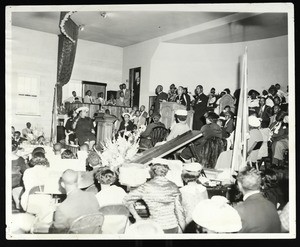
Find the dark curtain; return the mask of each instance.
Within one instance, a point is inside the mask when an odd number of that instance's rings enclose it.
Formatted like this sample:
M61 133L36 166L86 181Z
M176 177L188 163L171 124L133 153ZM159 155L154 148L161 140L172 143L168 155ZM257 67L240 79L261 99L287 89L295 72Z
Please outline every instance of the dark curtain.
M57 91L57 106L60 106L62 102L62 87L69 82L71 76L74 63L77 45L78 33L78 27L69 17L63 24L65 35L63 32L59 35L58 48L58 52L57 75L57 85L56 83ZM61 12L60 23L63 19L68 12ZM69 37L66 36L67 33Z

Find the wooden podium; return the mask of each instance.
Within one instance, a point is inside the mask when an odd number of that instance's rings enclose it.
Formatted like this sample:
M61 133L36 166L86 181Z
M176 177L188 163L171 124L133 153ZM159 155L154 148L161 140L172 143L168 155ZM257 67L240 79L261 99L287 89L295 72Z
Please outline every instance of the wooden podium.
M114 123L117 119L117 118L111 115L100 113L95 119L95 120L97 124L97 142L95 143L104 142L108 139L111 140L112 138L114 127Z
M175 111L179 109L181 109L186 110L186 106L179 104L175 102L161 102L160 106L161 122L165 124L165 126L167 129L171 127L171 126L175 121ZM194 112L195 111L192 110L188 111L187 122L187 123L192 130L193 120L193 116Z
M122 113L127 112L129 112L130 107L125 106L109 105L103 105L102 108L104 112L107 108L109 110L111 115L115 115L121 122L122 120Z

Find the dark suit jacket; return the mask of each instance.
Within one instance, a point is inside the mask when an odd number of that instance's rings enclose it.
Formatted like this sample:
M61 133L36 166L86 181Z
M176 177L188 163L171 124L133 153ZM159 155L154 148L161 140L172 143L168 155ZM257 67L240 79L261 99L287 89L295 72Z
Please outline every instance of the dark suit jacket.
M164 100L166 100L167 102L168 98L168 94L164 92L161 92L161 93L157 95L155 102L155 112L160 112L160 103Z
M94 194L90 192L85 192L79 189L76 189L68 194L66 199L59 206L55 212L53 225L52 226L50 232L55 233L66 233L70 227L71 223L76 219L81 216L89 214L98 213L99 211L99 204Z
M187 94L183 93L181 96L177 95L175 101L176 103L178 99L182 105L186 106L186 110L188 110L189 112L190 108L190 96Z
M226 131L227 132L231 134L234 130L235 127L234 126L233 119L230 119L226 124L226 120L225 123L224 128Z
M242 228L239 233L280 233L281 229L281 225L279 217L274 204L262 196L261 192L250 196L243 202L237 205L235 208L238 212L241 218L242 222Z
M263 128L267 128L269 126L270 122L270 118L272 115L272 108L266 105L265 106L265 107L262 113L261 119L262 117L261 127ZM254 108L257 113L259 118L261 117L259 115L260 107L256 107Z
M205 94L201 93L203 94L194 96L195 100L194 106L193 108L195 112L194 115L198 117L198 118L202 116L206 113L207 109L207 106L208 98Z
M134 125L132 121L129 121L128 124L127 128L126 126L126 131L132 131L134 129ZM119 130L117 131L125 130L125 121L123 121L120 123Z

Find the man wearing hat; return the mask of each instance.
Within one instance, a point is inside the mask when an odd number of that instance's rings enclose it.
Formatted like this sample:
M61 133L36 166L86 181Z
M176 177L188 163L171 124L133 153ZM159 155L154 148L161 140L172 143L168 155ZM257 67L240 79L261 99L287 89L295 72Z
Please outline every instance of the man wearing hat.
M90 192L84 192L78 188L78 172L73 170L69 169L63 173L61 185L65 188L67 197L57 208L55 212L53 224L50 229L50 233L66 233L74 220L82 216L89 214L98 213L99 211L99 205L97 200L94 194Z
M168 141L169 141L186 132L190 130L191 130L187 123L187 111L185 110L176 110L175 115L176 120L177 118L178 123L174 124L171 128L171 132L170 133L166 139Z
M261 146L257 145L259 142L263 142L263 137L261 132L259 129L259 128L261 124L259 119L255 116L250 116L248 117L249 125L249 134L250 138L246 141L248 141L247 145L248 149L247 152L247 156L248 160L252 162L256 162L258 158L258 154L260 147Z

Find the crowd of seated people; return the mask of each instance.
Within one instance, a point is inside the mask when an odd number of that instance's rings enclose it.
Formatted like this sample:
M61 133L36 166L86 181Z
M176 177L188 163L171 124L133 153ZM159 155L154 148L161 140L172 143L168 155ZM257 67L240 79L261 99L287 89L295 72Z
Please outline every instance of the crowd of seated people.
M244 198L243 202L233 203L224 198L208 198L206 188L199 179L206 157L201 157L203 166L199 168L198 158L188 147L181 150L180 158L185 164L182 173L183 188L165 178L170 168L167 164L154 163L150 167L151 178L145 183L133 189L120 185L117 172L101 165L101 157L94 151L95 139L95 130L92 121L87 115L87 109L83 107L72 112L66 125L69 141L74 143L78 140L79 150L75 152L65 148L61 143L56 143L52 148L42 143L26 157L18 156L18 152L22 147L22 142L28 141L32 132L31 124L27 123L22 133L12 128L12 200L14 209L27 216L32 215L35 223L37 218L42 221L44 215L48 215L50 210L53 214L50 223L49 233L67 233L72 222L80 216L98 212L101 207L118 204L126 206L131 214L131 223L140 224L142 219L135 205L139 199L145 201L149 211L151 220L146 228L157 227L161 233L260 233L287 232L289 227L286 223L288 204L279 187L277 169L286 167L285 155L288 148L288 94L281 91L277 83L261 95L256 90L250 90L248 103L249 111L249 132L247 156L249 165L237 175L237 185ZM211 89L209 95L204 95L202 85L197 85L194 96L181 86L178 93L173 83L167 95L160 84L156 91L158 96L154 105L147 113L144 105L133 107L132 112L123 112L123 120L113 137L139 131L141 147L152 148L151 134L156 127L166 128L160 121L161 115L158 107L162 101L173 101L187 106L185 110L178 110L175 114L176 121L168 131L163 143L156 143L161 145L190 130L200 130L202 137L194 142L196 152L203 156L207 154L207 146L211 148L219 144L218 140L226 141L228 150L233 150L233 142L230 141L235 132L237 103L238 97L230 95L230 89L225 89L219 96L215 92L215 88ZM37 202L32 198L32 188L46 186L52 170L60 172L60 191L67 196L60 198L60 204L48 209L44 201ZM187 124L187 114L190 109L194 109L194 120L192 128ZM231 217L226 218L234 227L224 226L224 209ZM120 85L119 98L127 91L126 86ZM47 213L33 207L37 203ZM73 169L69 162L75 162L79 166ZM231 102L231 97L235 105L226 105L226 102ZM264 161L265 169L263 170L259 161ZM28 227L23 227L23 232L29 232ZM225 103L221 101L224 94L226 99ZM262 175L258 170L264 171Z
M53 203L51 194L60 193L47 191L43 194L42 186L45 190L51 179L51 175L60 161L64 159L78 159L75 154L69 156L70 150L61 150L58 143L54 151L39 147L34 150L28 163L21 161L14 162L15 171L19 171L20 175L15 177L15 182L13 186L13 201L19 212L15 215L20 221L25 220L25 225L15 222L18 226L16 232L23 233L31 233L38 226L47 226L42 233L69 233L72 223L78 218L93 214L97 215L105 207L110 207L115 214L110 220L104 221L102 229L89 233L119 233L130 234L130 229L146 220L149 228L156 226L161 234L176 233L272 233L288 232L289 224L286 223L287 200L283 199L282 192L278 186L278 178L275 172L271 170L266 170L263 175L249 164L239 171L236 182L244 200L229 201L228 197L208 195L207 185L201 182L201 171L203 166L198 163L184 163L179 174L181 181L181 186L166 175L175 168L166 159L160 163L152 161L149 170L149 176L146 182L142 182L131 187L120 184L118 171L106 166L102 166L100 157L96 151L88 151L87 146L82 146L82 151L87 151L87 158L80 160L86 167L79 171L75 169L75 164L66 169L60 170L59 177L61 194L58 202ZM146 218L136 206L139 200L143 200L149 213ZM128 209L129 214L119 218L120 213L113 211L117 208L123 207ZM126 219L128 231L120 231L123 227L124 220ZM51 156L60 154L60 158L53 160ZM39 194L31 193L34 188L38 188ZM147 234L141 230L140 234ZM281 221L285 213L285 219ZM135 176L139 176L138 172Z

